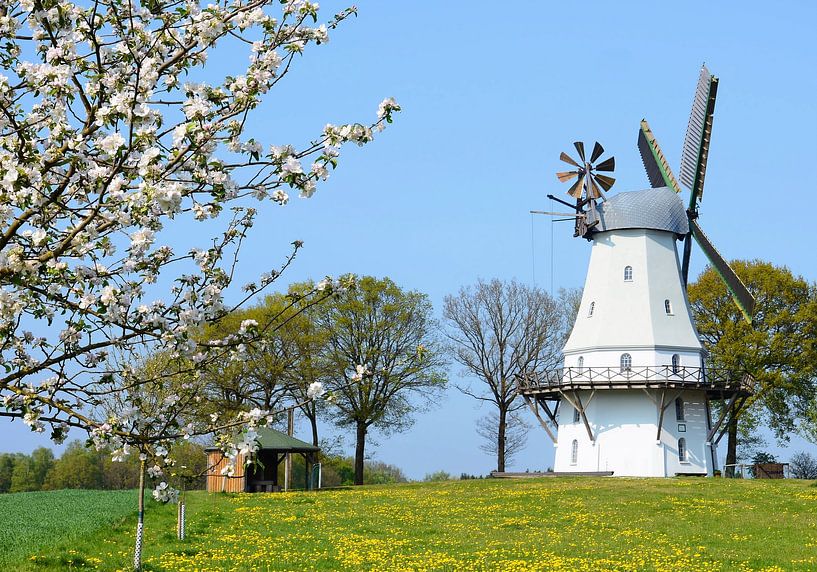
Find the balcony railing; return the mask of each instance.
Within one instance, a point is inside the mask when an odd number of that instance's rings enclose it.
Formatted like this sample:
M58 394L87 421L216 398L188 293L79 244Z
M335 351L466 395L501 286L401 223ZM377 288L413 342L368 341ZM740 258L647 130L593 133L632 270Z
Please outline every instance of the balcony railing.
M552 393L566 390L597 389L653 388L668 387L690 389L702 389L714 394L722 393L727 396L736 392L746 395L753 394L753 381L750 375L738 380L731 378L726 371L717 369L696 367L648 366L627 368L571 367L560 368L539 373L526 373L517 377L517 384L522 393L530 395Z

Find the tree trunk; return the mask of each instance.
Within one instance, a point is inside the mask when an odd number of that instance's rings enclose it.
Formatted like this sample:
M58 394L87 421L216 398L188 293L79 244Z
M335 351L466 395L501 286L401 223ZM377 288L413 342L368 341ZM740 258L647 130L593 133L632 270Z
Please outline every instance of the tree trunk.
M354 485L363 485L364 462L365 448L365 443L367 428L364 423L358 422L356 434L355 468Z
M505 454L506 436L507 412L504 407L499 407L499 418L497 436L497 472L505 472Z
M141 460L140 467L138 494L138 515L134 554L133 561L133 569L138 572L142 570L141 559L143 539L144 517L144 500L145 478L145 460Z
M729 422L728 427L728 434L727 451L725 463L727 465L734 465L737 461L737 428L738 420L736 417L732 417ZM732 466L733 467L725 467L725 476L730 477L734 477L736 467Z
M319 440L317 422L317 417L316 412L313 411L311 415L308 416L310 421L312 432L312 436L313 446L319 446Z

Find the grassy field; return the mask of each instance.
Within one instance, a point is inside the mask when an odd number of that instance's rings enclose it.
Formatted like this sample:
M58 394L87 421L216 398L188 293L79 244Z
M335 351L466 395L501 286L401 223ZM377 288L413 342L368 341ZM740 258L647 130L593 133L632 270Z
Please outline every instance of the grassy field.
M282 570L817 570L817 489L807 482L704 479L619 479L563 478L509 481L487 480L371 487L315 493L236 495L188 494L188 540L175 540L175 507L153 505L146 519L145 569L175 571ZM128 569L135 519L119 520L111 513L104 522L91 519L71 527L71 538L53 532L53 537L28 537L29 554L17 550L5 568L43 571L73 567L105 570ZM11 518L0 509L0 531L17 524L20 514ZM78 496L77 519L91 505ZM21 522L38 521L34 509ZM18 508L22 495L7 495ZM44 497L30 496L42 509ZM121 516L119 500L105 502L116 506Z
M98 534L100 529L112 523L121 522L133 511L136 493L132 491L91 491L65 490L65 491L0 494L0 570L11 570L30 555L34 549L47 549L55 539L66 545L81 540L89 535ZM69 564L57 558L54 564Z

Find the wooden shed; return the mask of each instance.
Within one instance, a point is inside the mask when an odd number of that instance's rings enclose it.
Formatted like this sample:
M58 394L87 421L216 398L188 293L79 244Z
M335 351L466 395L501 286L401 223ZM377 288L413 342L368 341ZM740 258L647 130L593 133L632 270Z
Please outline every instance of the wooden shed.
M278 492L282 489L278 481L278 469L288 453L300 454L305 460L305 477L304 488L312 489L310 480L312 465L316 464L319 448L281 432L267 427L257 428L259 448L255 454L260 464L246 466L243 454L238 456L234 473L231 477L221 474L222 469L229 464L219 448L206 448L208 464L206 487L207 492Z

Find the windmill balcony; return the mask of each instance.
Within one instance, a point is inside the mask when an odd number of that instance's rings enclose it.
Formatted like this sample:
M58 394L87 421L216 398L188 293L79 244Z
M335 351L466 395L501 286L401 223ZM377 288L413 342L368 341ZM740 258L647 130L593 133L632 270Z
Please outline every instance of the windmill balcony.
M563 367L539 373L526 373L517 377L517 383L520 393L530 396L553 398L566 391L595 390L651 389L696 389L705 391L710 398L715 399L729 398L734 395L747 397L753 394L753 380L749 374L738 380L732 379L726 370L696 367L648 366L646 367L633 367L623 370L619 367Z

